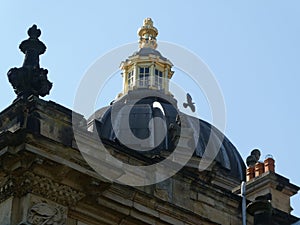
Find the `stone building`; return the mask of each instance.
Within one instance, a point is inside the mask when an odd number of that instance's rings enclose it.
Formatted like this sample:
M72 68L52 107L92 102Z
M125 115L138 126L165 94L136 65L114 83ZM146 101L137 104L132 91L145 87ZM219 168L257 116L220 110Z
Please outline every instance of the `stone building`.
M207 122L180 112L175 98L169 89L169 80L173 77L172 63L156 49L156 39L158 32L151 19L147 18L138 32L140 37L139 50L122 62L123 91L112 104L97 111L89 119L55 102L43 100L39 97L49 94L52 84L47 77L47 70L40 67L39 56L45 52L46 47L39 39L41 32L35 25L28 31L29 38L21 43L20 48L25 55L23 67L10 69L7 76L17 95L13 103L0 113L0 225L98 225L118 224L127 225L150 224L180 224L225 225L256 224L289 225L299 223L299 219L291 214L290 197L296 194L300 188L275 172L274 159L268 158L263 162L259 162L259 151L255 150L247 159L248 169L235 146L219 131ZM194 110L191 98L188 94L186 106ZM213 159L204 157L207 151L217 153ZM203 166L204 170L199 170L200 162Z

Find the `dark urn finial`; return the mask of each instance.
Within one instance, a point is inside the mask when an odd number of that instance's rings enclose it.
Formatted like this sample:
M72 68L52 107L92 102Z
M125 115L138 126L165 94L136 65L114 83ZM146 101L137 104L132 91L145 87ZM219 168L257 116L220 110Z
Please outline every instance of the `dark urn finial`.
M45 44L38 39L41 34L41 30L37 28L34 24L28 31L29 38L21 43L19 47L21 51L25 54L25 57L23 65L21 68L13 68L8 71L8 78L10 83L11 83L18 98L26 98L31 95L44 97L44 96L48 95L52 87L52 83L47 79L48 70L46 69L40 68L39 61L39 56L45 52L46 48Z
M251 151L250 156L247 157L246 162L247 166L250 167L254 167L255 165L259 160L261 155L260 150L256 149L255 149Z

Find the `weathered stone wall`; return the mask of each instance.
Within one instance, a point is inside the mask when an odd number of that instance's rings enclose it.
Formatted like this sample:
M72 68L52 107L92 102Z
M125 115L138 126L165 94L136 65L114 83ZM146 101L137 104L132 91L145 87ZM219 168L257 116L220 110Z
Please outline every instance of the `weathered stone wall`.
M198 162L189 162L186 167L174 176L162 182L153 185L141 187L131 187L110 182L94 171L85 161L76 146L71 127L71 111L54 103L49 103L39 100L35 102L25 103L17 103L0 114L1 123L0 130L0 224L9 225L29 224L68 225L126 224L130 225L147 224L166 224L241 225L241 196L231 193L231 188L237 185L236 181L227 178L219 172L217 164L213 164L205 171L199 172L196 166ZM119 159L134 165L144 165L143 158L137 158L113 146L107 146L109 153ZM87 131L81 122L80 141L86 143L89 148L87 152L101 151L93 133ZM103 170L110 170L112 174L118 175L120 170L110 168L105 156L97 161ZM25 107L27 109L25 114L20 114ZM252 224L252 217L249 221L248 225ZM32 121L31 125L28 124L28 120ZM83 119L78 116L78 121Z

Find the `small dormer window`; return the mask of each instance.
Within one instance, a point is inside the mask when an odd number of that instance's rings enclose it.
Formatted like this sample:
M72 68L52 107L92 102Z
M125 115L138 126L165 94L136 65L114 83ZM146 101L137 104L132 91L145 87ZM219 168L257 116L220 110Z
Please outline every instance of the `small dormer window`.
M155 69L155 85L159 90L163 89L163 83L162 85L163 77L163 72L157 69Z
M142 87L148 87L150 84L150 78L149 80L150 75L150 71L149 67L140 67L139 70L139 86Z
M127 79L128 83L128 87L130 90L133 86L133 76L134 78L133 74L133 70L129 72L128 75L128 81Z

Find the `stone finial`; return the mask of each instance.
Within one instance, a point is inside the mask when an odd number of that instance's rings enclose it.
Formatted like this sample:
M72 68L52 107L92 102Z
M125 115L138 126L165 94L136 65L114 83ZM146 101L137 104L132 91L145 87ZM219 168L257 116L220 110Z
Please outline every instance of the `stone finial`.
M23 66L30 67L39 67L39 55L43 54L46 50L46 47L43 42L42 42L38 39L41 34L41 30L37 29L37 25L33 25L28 31L29 38L21 43L19 47L21 51L25 54L25 58Z
M145 18L144 21L143 26L138 30L138 34L140 37L139 43L139 47L142 48L146 47L156 49L157 45L156 40L156 38L158 34L158 29L153 26L153 22L151 18Z
M9 70L7 74L10 83L11 83L18 98L26 98L31 95L44 97L44 96L48 95L52 87L52 83L47 79L48 70L46 69L40 68L39 61L39 55L43 54L46 50L45 44L38 39L41 34L40 28L39 30L36 25L33 25L28 31L29 38L21 43L19 47L20 49L25 55L23 66L19 68L13 68Z
M41 30L39 29L37 29L37 25L34 24L31 28L28 29L28 33L27 31L29 37L33 39L38 39L38 36L39 38L41 34Z

